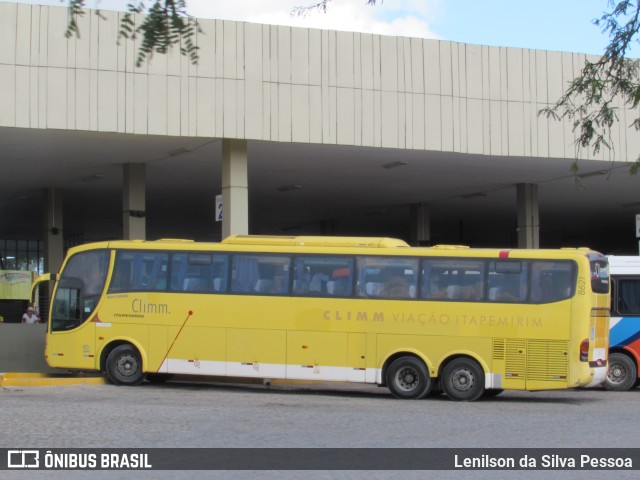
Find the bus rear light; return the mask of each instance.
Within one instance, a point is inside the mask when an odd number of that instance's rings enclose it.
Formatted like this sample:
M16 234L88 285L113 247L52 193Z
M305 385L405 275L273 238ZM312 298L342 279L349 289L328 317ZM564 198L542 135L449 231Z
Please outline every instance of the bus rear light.
M589 344L589 339L585 339L581 342L580 347L580 361L584 362L588 362Z

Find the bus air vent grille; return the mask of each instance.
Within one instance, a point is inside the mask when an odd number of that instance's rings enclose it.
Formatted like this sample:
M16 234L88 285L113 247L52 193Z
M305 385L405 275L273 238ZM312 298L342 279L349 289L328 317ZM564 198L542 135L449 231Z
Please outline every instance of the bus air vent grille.
M518 339L519 340L508 340L506 346L506 352L505 371L508 378L524 380L526 373L526 357L525 353L526 349L526 341Z
M494 338L493 341L493 355L492 355L494 360L504 360L505 358L505 343L504 339L498 339Z
M542 340L529 340L527 350L528 380L553 381L566 382L568 373L568 344L564 341Z

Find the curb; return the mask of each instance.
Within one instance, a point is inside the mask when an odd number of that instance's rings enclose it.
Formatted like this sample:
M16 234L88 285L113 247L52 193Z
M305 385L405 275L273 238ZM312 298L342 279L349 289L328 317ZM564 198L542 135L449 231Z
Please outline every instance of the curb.
M106 378L103 376L71 375L67 374L48 374L11 372L0 374L0 387L10 387L33 386L33 387L48 386L83 385L101 385L107 383Z
M29 386L33 387L52 386L83 385L103 385L108 383L106 376L102 375L70 374L49 374L21 372L10 372L8 373L0 373L0 387L24 387ZM238 378L230 377L216 377L200 376L182 375L176 378L182 381L201 383L207 383L212 382L226 384L263 385L270 385L282 387L290 386L315 385L326 383L322 381L274 379L267 382L263 379ZM341 382L331 382L334 383L343 383Z

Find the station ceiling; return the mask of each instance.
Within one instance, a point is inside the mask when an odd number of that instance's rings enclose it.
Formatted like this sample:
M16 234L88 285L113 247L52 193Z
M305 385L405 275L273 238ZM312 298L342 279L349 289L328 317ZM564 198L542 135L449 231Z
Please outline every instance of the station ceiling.
M607 253L638 254L635 232L635 215L640 212L640 177L630 176L628 164L592 161L580 161L578 175L571 173L571 159L506 157L409 150L248 141L250 234L319 234L392 236L409 239L410 224L409 205L419 203L430 205L432 243L451 243L475 246L515 246L517 241L516 222L516 184L533 183L539 187L541 247L589 246ZM215 195L221 192L221 142L217 139L98 133L51 130L0 128L0 238L39 239L43 232L43 191L54 186L64 192L64 234L73 243L122 237L122 164L146 163L147 239L168 237L212 241L220 240L220 224L215 222Z

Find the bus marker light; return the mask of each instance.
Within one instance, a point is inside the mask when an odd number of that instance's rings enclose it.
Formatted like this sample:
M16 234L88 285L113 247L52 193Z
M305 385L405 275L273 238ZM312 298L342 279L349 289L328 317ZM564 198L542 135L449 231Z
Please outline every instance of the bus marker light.
M585 362L589 361L588 360L589 344L589 339L585 339L581 342L580 347L580 361Z

